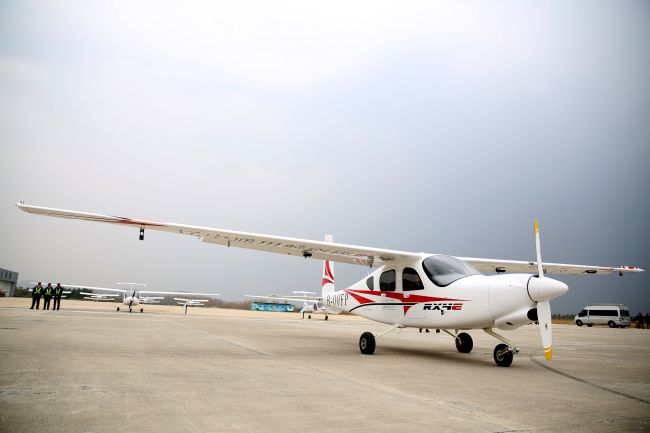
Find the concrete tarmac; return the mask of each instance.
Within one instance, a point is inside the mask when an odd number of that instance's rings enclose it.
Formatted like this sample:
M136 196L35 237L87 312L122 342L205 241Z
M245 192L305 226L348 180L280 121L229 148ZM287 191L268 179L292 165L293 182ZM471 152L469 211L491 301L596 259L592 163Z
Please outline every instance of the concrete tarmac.
M60 312L28 310L29 299L0 299L0 432L362 432L601 432L650 431L650 330L554 326L554 359L550 364L544 359L537 327L532 325L502 334L515 341L522 350L509 368L496 367L491 353L498 342L481 331L470 331L475 343L471 354L458 354L451 338L443 333L419 333L417 329L404 329L379 338L374 356L360 355L357 342L362 331L382 332L387 326L349 316L332 316L325 322L320 315L303 321L297 313L268 313L194 308L184 317L181 307L145 306L145 313L114 312L115 304L63 301Z

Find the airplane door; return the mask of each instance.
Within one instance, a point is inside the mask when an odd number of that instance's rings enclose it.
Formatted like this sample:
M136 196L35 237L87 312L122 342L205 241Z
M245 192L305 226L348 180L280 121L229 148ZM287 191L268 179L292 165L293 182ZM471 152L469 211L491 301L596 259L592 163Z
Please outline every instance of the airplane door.
M381 275L379 279L379 285L380 295L382 298L380 307L381 311L382 321L389 323L397 323L402 317L400 301L390 296L397 291L397 273L396 269L386 269Z
M424 285L419 273L417 270L411 267L404 267L401 273L401 285L397 289L402 291L404 303L408 304L419 297L416 295L422 295L424 291ZM416 305L404 306L403 309L403 316L405 320L418 319L423 319L425 316L425 312L421 304L414 304Z

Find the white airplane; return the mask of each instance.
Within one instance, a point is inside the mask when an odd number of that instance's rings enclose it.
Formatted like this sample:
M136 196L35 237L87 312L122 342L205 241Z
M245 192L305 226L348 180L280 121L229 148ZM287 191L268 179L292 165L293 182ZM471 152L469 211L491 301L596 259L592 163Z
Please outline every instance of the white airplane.
M328 320L329 315L334 314L340 314L341 310L336 308L329 307L323 303L324 299L322 296L317 297L315 292L303 291L293 291L294 294L299 296L282 296L270 295L266 296L252 295L245 295L248 297L273 301L278 300L294 303L299 302L304 303L299 313L302 313L302 319L307 314L310 320L312 315L324 315L324 320ZM323 292L335 292L334 271L334 265L328 260L323 261L322 279L321 284ZM325 242L332 243L333 239L332 235L325 235Z
M205 306L208 301L210 300L206 299L201 300L199 299L177 298L172 298L178 302L176 303L184 308L184 313L186 316L187 312L187 308L190 307L200 307Z
M97 301L113 300L122 295L122 304L128 307L131 313L133 308L139 305L159 303L166 296L178 295L191 296L209 296L207 297L222 296L219 294L212 294L185 292L153 291L137 290L133 287L146 286L146 284L134 283L116 283L120 285L128 285L129 289L121 289L109 288L86 286L74 284L67 284L68 287L77 288L94 291L92 292L80 292L80 294L85 295L85 299L89 299ZM120 312L120 305L115 309ZM143 313L143 307L140 307L140 312ZM112 293L102 293L104 292L114 292ZM153 295L163 295L161 296L151 296ZM93 292L98 291L98 293Z
M550 300L567 293L568 285L545 276L549 274L584 275L636 272L643 270L632 266L611 267L550 263L542 262L538 225L535 221L536 262L450 256L438 254L417 253L333 243L137 219L27 205L21 202L16 205L25 212L62 218L75 219L138 227L140 240L144 240L144 230L148 229L194 236L208 243L352 264L378 268L368 276L346 289L336 290L332 287L324 286L321 294L327 307L360 315L372 320L391 325L387 330L376 335L364 331L358 343L362 354L373 354L377 338L395 329L407 327L441 329L454 338L458 352L469 353L474 346L470 334L458 330L481 329L501 342L493 351L495 364L506 367L512 364L513 355L520 351L513 342L494 332L494 328L508 330L538 321L543 350L547 360L552 359L552 336ZM484 275L480 272L496 272L497 275Z

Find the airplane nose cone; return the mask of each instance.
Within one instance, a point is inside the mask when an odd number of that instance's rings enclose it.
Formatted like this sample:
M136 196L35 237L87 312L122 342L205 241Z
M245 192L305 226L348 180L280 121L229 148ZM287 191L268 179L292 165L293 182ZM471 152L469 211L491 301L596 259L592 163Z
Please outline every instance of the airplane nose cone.
M564 283L560 281L545 277L541 278L532 275L528 282L528 292L530 299L536 302L547 301L556 298L564 294L568 291L568 286Z

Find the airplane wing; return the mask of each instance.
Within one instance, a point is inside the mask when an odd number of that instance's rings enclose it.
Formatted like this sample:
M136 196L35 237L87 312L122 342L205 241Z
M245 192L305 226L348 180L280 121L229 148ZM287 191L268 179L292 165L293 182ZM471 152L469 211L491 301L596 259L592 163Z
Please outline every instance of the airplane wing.
M288 255L353 264L362 265L373 267L400 260L419 257L416 253L325 242L220 229L185 225L90 213L27 205L23 203L17 203L18 208L29 213L61 218L82 220L128 226L133 226L140 229L155 230L194 236L207 243L271 252Z
M16 204L19 209L29 213L69 219L75 219L136 227L142 230L148 229L194 236L205 242L209 243L303 257L373 267L409 259L417 259L421 254L394 250L381 249L334 243L227 230L145 220L27 205L21 202ZM457 257L484 272L517 272L536 273L536 262ZM573 275L633 272L640 272L644 270L630 266L611 267L542 263L548 274L564 274Z
M102 298L113 298L121 296L118 294L105 294L86 292L80 292L81 295L93 297Z
M537 262L477 258L457 257L459 259L471 265L478 270L482 272L537 273ZM602 274L632 272L643 272L643 269L638 268L631 266L611 267L578 265L541 262L546 274L582 275L589 274Z
M190 304L195 303L199 304L202 303L206 303L210 301L207 299L197 299L177 298L173 298L174 300L179 301L185 302Z
M164 297L148 296L141 296L140 295L139 300L141 303L150 304L160 303L160 300L164 299Z
M150 294L173 295L177 295L184 296L182 295L191 296L205 296L212 297L223 296L220 294L196 293L188 292L182 292L162 291L138 291L141 295L146 294ZM163 299L164 297L158 297L155 299ZM146 296L149 298L156 298L152 297Z
M97 287L87 286L72 284L66 284L65 287L72 288L95 291L93 290L96 290L105 291L117 293L126 293L127 291L128 290L120 289L107 288ZM93 295L98 295L95 293L90 293ZM108 294L104 294L102 295L109 296Z

